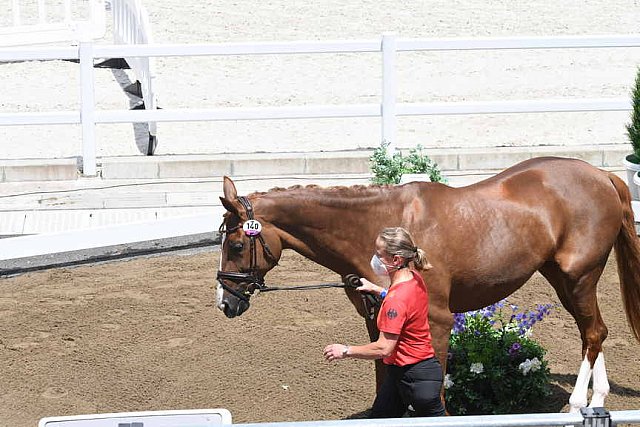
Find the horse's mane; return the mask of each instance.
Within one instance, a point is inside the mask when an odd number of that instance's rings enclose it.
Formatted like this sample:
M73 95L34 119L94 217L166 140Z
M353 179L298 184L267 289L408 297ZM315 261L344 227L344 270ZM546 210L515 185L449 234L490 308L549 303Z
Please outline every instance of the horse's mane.
M363 185L361 184L349 186L333 186L325 187L314 184L310 184L308 185L295 185L284 188L285 187L274 187L265 192L254 192L249 194L248 197L259 197L268 196L277 193L289 192L294 193L300 193L307 192L310 194L320 194L324 197L333 195L342 196L352 196L365 195L367 191L378 190L392 186L385 184L377 184Z
M319 206L327 206L349 208L361 203L365 199L369 199L381 197L386 190L393 190L396 186L388 185L372 184L370 185L336 186L325 187L317 185L296 185L285 188L279 187L273 188L265 192L257 192L251 193L248 197L257 199L268 198L282 198L284 203L286 199L311 202Z
M311 190L311 192L334 193L355 193L382 188L391 187L387 184L371 184L367 185L359 184L349 186L343 185L336 185L328 187L324 187L320 185L312 184L306 185L294 185L287 187L273 187L266 191L256 191L248 195L248 197L259 197L266 196L273 193L291 192Z

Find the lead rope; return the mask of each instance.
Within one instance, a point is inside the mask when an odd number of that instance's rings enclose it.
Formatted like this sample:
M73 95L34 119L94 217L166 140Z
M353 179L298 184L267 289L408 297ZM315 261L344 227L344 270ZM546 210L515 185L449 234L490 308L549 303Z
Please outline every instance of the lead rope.
M362 300L369 319L372 320L376 317L376 311L381 305L382 300L380 298L373 295L369 293L361 293ZM360 279L357 275L353 274L349 274L344 277L345 285L351 287L356 288L362 285Z

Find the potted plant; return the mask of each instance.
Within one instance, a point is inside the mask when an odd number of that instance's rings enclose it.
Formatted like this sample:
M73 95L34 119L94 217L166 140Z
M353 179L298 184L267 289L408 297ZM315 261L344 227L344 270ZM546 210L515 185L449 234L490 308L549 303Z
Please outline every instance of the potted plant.
M635 78L635 83L632 92L632 106L631 121L626 125L627 135L633 149L633 153L626 156L623 162L627 170L627 180L633 200L639 200L638 186L634 181L634 176L640 169L640 67Z
M375 184L395 184L404 183L412 181L422 181L441 182L446 183L446 179L442 175L437 164L430 159L423 151L423 147L419 145L417 147L410 150L408 156L403 156L400 152L396 152L390 155L387 149L389 142L383 142L380 146L375 149L370 159L371 167L373 174L372 182Z

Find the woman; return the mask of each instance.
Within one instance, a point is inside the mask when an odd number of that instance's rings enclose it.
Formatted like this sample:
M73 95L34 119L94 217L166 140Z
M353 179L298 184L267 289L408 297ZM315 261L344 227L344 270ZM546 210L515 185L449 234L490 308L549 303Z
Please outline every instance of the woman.
M408 409L411 416L444 416L445 412L440 396L443 379L441 366L435 357L428 320L428 295L426 286L418 271L427 270L431 268L422 249L416 247L409 232L399 226L382 230L375 242L376 251L371 260L371 267L378 276L389 276L390 286L388 290L364 279L358 290L378 295L383 299L376 322L380 333L378 341L359 346L351 346L339 344L331 344L324 349L324 356L329 362L346 358L373 359L382 358L387 367L386 377L378 392L371 411L371 418L395 418L403 416Z

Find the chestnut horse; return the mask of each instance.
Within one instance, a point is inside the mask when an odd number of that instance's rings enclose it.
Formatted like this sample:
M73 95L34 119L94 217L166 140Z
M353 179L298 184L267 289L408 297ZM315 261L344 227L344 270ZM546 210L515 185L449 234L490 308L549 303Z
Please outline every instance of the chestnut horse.
M376 281L369 264L377 234L386 226L403 226L413 234L417 245L425 249L433 268L423 274L430 296L429 318L437 357L444 368L454 313L478 309L503 299L518 289L538 270L553 286L563 306L574 317L581 335L583 358L574 390L569 400L572 413L586 406L589 380L593 376L592 406L602 406L609 391L602 345L608 334L596 300L596 286L611 251L615 247L622 297L628 321L635 338L640 341L640 243L636 234L629 190L621 178L576 159L554 158L534 158L516 165L484 181L462 188L452 188L440 183L415 182L396 186L362 186L323 188L312 186L281 189L239 197L231 179L224 177L222 204L227 209L221 229L224 237L218 279L217 303L228 318L238 316L248 309L250 296L256 288L264 287L264 275L276 265L283 249L291 249L343 276L352 273ZM347 296L365 319L371 341L378 337L375 319L369 319L358 291L346 287ZM382 380L383 366L376 361L377 385Z

